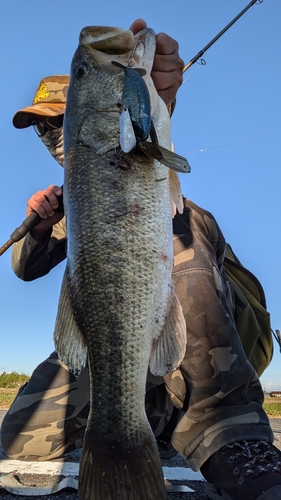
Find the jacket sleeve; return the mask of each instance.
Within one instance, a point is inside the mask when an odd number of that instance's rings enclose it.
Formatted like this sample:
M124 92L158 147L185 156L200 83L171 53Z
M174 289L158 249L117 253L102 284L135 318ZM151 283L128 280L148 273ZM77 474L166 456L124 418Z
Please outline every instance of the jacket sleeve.
M35 241L29 233L22 239L14 244L12 248L11 261L12 269L19 278L25 281L31 281L48 274L50 270L66 258L66 236L65 217L60 222L54 225L46 236L45 242L39 243Z

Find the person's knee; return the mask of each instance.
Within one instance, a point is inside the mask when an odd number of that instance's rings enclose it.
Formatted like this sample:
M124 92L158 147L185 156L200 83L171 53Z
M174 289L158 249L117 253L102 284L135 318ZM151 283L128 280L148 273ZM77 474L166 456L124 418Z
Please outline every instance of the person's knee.
M23 444L19 436L15 431L10 421L8 413L6 415L2 423L1 428L1 442L2 448L4 452L9 458L14 459L18 459L19 455L23 455Z

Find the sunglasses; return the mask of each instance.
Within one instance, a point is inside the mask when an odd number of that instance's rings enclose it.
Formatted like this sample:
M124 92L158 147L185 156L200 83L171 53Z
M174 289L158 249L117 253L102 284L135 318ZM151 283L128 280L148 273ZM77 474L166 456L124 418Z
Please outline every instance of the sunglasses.
M39 137L43 137L47 132L62 127L64 115L63 114L52 117L48 117L43 120L45 121L33 121L31 124L33 127L36 133Z

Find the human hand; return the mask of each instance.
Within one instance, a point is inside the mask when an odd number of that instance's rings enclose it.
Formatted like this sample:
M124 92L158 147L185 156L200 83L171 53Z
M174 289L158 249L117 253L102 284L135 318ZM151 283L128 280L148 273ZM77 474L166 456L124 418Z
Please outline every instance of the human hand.
M62 219L64 215L63 212L57 210L59 205L58 197L62 195L62 190L59 186L51 185L46 189L38 191L28 200L27 205L26 215L29 216L32 212L36 212L42 219L39 223L31 232L32 236L38 241L43 235L51 227Z
M177 92L183 81L183 74L184 62L179 55L179 47L178 42L165 33L159 33L156 37L156 49L153 66L151 74L155 87L159 95L167 105L171 104L174 100ZM145 21L139 18L131 25L130 30L135 34L148 26Z

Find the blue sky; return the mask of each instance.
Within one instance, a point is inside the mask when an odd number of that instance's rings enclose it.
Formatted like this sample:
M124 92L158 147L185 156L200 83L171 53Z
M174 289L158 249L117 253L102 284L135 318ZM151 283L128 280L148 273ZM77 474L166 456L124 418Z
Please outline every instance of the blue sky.
M280 185L281 177L280 138L281 128L280 79L281 39L280 34L281 0L264 0L262 4L256 4L218 41L205 53L206 66L194 65L184 74L184 83L178 93L177 107L172 119L172 133L176 151L188 158L192 168L191 174L181 177L184 195L214 214L229 243L244 265L256 275L263 285L274 329L281 328L280 285L281 281L280 250L281 246L280 209ZM44 5L34 0L13 0L0 3L1 76L0 80L1 104L0 129L1 136L0 199L0 247L6 242L12 232L25 218L26 201L34 192L52 183L61 185L63 181L63 170L51 157L32 129L16 130L12 125L12 117L17 110L30 104L40 80L44 76L69 73L71 59L77 46L80 29L88 25L104 25L128 28L133 20L141 16L156 32L165 31L179 42L181 56L186 63L193 57L248 4L248 0L144 0L140 2L125 0L109 0L99 3L87 0L53 0ZM30 283L24 283L14 275L10 265L10 249L0 259L0 333L1 337L0 370L30 373L53 349L52 336L64 263L60 265L47 276ZM281 388L280 368L281 356L275 342L275 351L272 363L261 378L265 389Z

